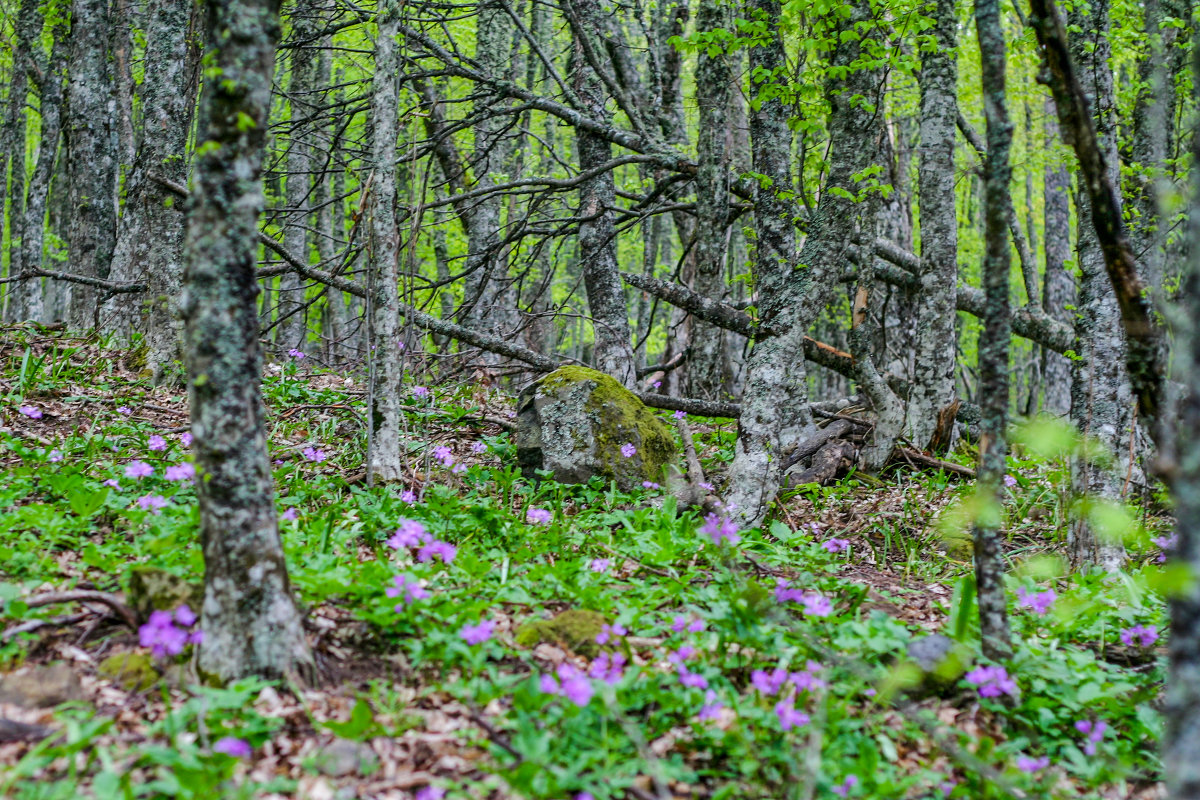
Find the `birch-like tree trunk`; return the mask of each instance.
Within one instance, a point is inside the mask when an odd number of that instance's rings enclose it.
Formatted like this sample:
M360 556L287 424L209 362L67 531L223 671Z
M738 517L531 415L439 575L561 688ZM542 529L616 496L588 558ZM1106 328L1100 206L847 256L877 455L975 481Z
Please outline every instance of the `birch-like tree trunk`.
M954 0L937 0L932 8L934 48L923 52L920 80L921 102L918 189L920 204L921 251L913 381L908 400L905 435L918 448L928 448L936 431L939 413L955 400L955 369L957 360L956 297L958 251L954 157L957 109L956 98L957 74L956 61L957 23Z
M1136 436L1134 413L1135 403L1126 368L1126 343L1117 299L1106 269L1104 255L1097 236L1088 194L1081 180L1075 194L1077 217L1077 260L1081 276L1078 291L1076 327L1077 342L1072 385L1072 421L1095 445L1072 461L1072 486L1076 496L1121 501L1126 474L1135 467L1128 462L1132 436ZM1110 59L1108 0L1096 0L1088 7L1074 5L1067 15L1070 27L1080 32L1070 34L1071 54L1081 81L1089 91L1098 140L1104 151L1111 184L1118 185L1120 161L1117 152L1115 99ZM1067 541L1073 566L1098 565L1107 571L1119 570L1125 562L1124 543L1099 537L1084 513L1072 520Z
M721 300L725 292L725 269L727 249L727 218L729 211L729 156L727 144L730 99L733 77L724 48L717 44L711 49L702 47L698 55L695 76L698 113L696 193L695 261L694 290L709 298ZM725 333L716 326L693 319L690 334L690 351L686 368L689 386L688 395L706 399L717 399L727 392L732 376L724 345ZM696 25L698 32L711 32L730 28L729 10L723 0L707 0L699 5Z
M635 388L636 379L632 337L616 252L616 233L612 210L615 204L615 182L611 171L606 171L580 183L579 230L578 237L581 263L593 330L594 349L593 358L596 369L611 376L630 389ZM575 32L570 70L573 87L591 118L607 121L610 117L600 80L586 58L582 38L597 28L595 21L599 13L595 0L568 0L586 28ZM610 140L580 127L576 133L580 172L586 172L607 163L613 157Z
M1043 189L1044 251L1045 265L1043 285L1043 308L1050 317L1073 327L1075 314L1076 290L1074 277L1067 269L1068 262L1072 260L1070 244L1070 176L1065 165L1056 165L1045 168ZM1043 387L1043 410L1049 414L1065 418L1071 411L1072 362L1067 358L1043 346L1041 370ZM1045 136L1048 149L1057 146L1060 138L1052 99L1045 100Z
M312 658L291 593L277 523L272 474L267 451L260 381L262 359L255 299L260 292L256 274L256 235L264 201L261 182L275 46L279 35L279 0L209 0L207 74L200 114L194 186L187 228L183 312L192 430L199 474L200 532L205 564L205 588L201 622L205 635L197 663L202 676L224 682L247 676L312 676Z
M188 102L188 82L194 75L194 64L189 63L188 38L191 4L188 0L151 0L147 17L145 70L141 91L143 120L132 170L126 181L126 197L112 262L111 279L118 282L145 280L147 291L140 308L129 302L128 296L118 296L106 304L105 315L111 327L127 333L135 325L146 335L147 361L156 382L163 379L172 363L179 359L180 329L175 306L182 286L184 222L174 206L178 199L153 178L160 177L182 186L187 182L186 148L193 112Z
M5 193L0 202L0 209L7 203L7 211L3 221L8 227L8 275L13 278L22 272L22 248L25 199L27 190L26 159L26 145L27 133L26 116L31 70L34 66L32 55L35 41L40 38L43 22L37 0L22 0L15 23L15 39L12 51L12 76L10 81L7 113L0 139L0 174L4 177ZM11 297L8 319L21 318L12 316L12 292L14 287L10 285L4 292Z
M108 0L73 0L71 16L71 47L68 95L67 145L68 149L67 172L70 218L67 234L71 273L105 279L109 277L116 235L117 113L113 70L109 45L110 27ZM81 330L94 326L99 298L98 290L81 284L71 284L65 288L68 326Z
M380 0L372 97L372 160L374 175L371 199L371 252L367 284L370 294L369 335L368 339L371 388L371 443L368 473L371 480L396 481L402 477L400 400L403 380L403 361L399 346L401 335L398 307L400 238L396 217L396 153L400 54L397 44L399 10L397 0Z
M1012 653L1007 616L1007 596L1004 582L1005 564L1001 546L1001 492L1006 471L1006 431L1009 401L1009 348L1011 336L1009 219L1011 168L1009 160L1013 126L1009 120L1006 99L1005 44L998 0L975 0L975 17L980 50L987 148L984 165L985 205L985 248L983 275L986 304L979 346L979 388L982 413L977 491L982 499L974 528L974 560L983 653L991 659L1004 659Z

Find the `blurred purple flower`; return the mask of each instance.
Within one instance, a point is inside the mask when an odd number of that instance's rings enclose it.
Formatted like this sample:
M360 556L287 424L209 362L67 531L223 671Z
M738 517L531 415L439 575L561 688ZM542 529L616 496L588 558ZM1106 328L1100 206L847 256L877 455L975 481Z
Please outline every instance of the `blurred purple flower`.
M414 504L417 500L416 494L410 489L405 489L400 496L400 502L408 504Z
M162 509L168 505L167 499L161 496L148 494L137 499L138 506L144 510L148 510L155 515L159 515Z
M327 455L326 451L310 446L302 450L302 456L307 460L312 462L319 463L327 459Z
M31 406L22 406L18 409L19 413L31 419L41 419L43 416L43 412L38 408Z
M281 518L287 521L294 521L298 519L298 510L293 507L287 509L282 513Z
M596 635L595 640L597 644L606 644L611 641L615 641L620 637L625 635L628 631L624 626L618 623L612 625L606 623L602 625L601 631Z
M843 780L841 784L831 787L832 791L837 795L841 797L847 797L851 789L858 784L858 778L854 775L849 775Z
M847 539L831 538L822 543L822 548L831 553L838 553L846 551L850 544Z
M183 462L177 465L168 466L165 471L165 479L169 481L181 481L194 479L196 472L194 464L190 462Z
M124 472L125 477L136 479L152 476L155 470L148 463L138 460L127 463Z
M132 414L132 409L127 406L122 405L124 406L120 406L116 409L118 413L122 414L127 416Z
M707 690L705 696L705 703L701 708L697 715L698 720L703 721L713 720L719 718L719 713L725 706L718 698L717 694L712 690Z
M802 612L811 616L822 617L826 617L831 615L833 608L832 603L829 598L819 593L814 592L804 594L801 601L804 607Z
M53 463L57 463L62 461L64 457L62 452L58 449L53 449L47 456L48 462Z
M1050 760L1048 756L1038 757L1032 757L1025 755L1020 755L1016 760L1016 765L1019 770L1031 774L1039 771L1049 766Z
M715 545L720 545L724 539L731 545L736 545L740 540L736 524L728 518L720 516L714 513L710 513L705 517L705 521L700 530L712 540Z
M394 549L414 547L429 539L424 525L417 521L408 519L401 519L399 528L394 533L385 543Z
M386 596L393 598L401 597L403 602L395 606L394 611L401 612L406 604L410 604L422 599L426 599L430 596L427 590L421 587L418 580L409 575L398 575L393 578L394 586L388 587L385 591Z
M550 510L532 507L527 510L526 521L531 524L543 525L548 524L553 520L553 514Z
M589 669L590 677L602 680L609 685L615 685L623 676L627 658L623 653L615 653L601 652L592 663Z
M428 388L424 386L414 386L412 390L412 396L419 398L426 398L431 394Z
M976 686L981 697L992 698L1005 694L1013 697L1017 697L1018 687L1014 680L1010 678L1005 668L999 665L981 666L967 673L964 677L969 684Z
M1107 723L1103 720L1095 722L1088 720L1080 720L1075 723L1076 730L1088 737L1083 751L1088 755L1095 755L1097 751L1097 744L1103 740L1104 734L1107 728Z
M489 620L485 620L476 625L465 625L460 630L460 636L470 645L478 645L488 640L492 637L495 625L493 621Z
M156 434L150 436L147 441L147 446L150 451L162 451L166 449L167 445L166 440L161 436Z
M306 354L298 349L292 348L287 351L287 355L293 359L298 361L305 358Z
M193 442L193 435L189 432L184 432L180 434L179 438L182 446L186 448L190 447Z
M1140 625L1127 628L1120 632L1120 640L1127 646L1134 646L1135 642L1142 648L1150 648L1158 639L1158 634L1156 626L1148 626Z
M1004 477L1004 485L1009 488L1015 487L1018 483L1015 477L1011 475L1006 474Z
M623 457L627 458L631 458L636 454L637 450L633 444L627 442L621 446L620 451Z
M481 454L487 452L488 446L483 441L477 441L472 444L471 449L472 453Z
M774 711L779 721L782 730L787 731L794 727L799 727L807 725L810 721L810 717L805 713L794 708L794 699L784 699L775 704Z
M1022 587L1017 590L1018 606L1032 609L1038 616L1044 616L1048 611L1057 598L1056 592L1052 589L1039 592L1031 592Z
M609 568L611 564L611 560L606 558L598 558L592 560L589 565L589 570L593 572L600 573L606 572Z
M213 746L213 751L227 755L238 759L249 758L252 754L252 749L248 743L241 739L227 736L220 739Z
M649 481L642 481L642 487L646 489L657 489L661 488L659 484L655 482Z

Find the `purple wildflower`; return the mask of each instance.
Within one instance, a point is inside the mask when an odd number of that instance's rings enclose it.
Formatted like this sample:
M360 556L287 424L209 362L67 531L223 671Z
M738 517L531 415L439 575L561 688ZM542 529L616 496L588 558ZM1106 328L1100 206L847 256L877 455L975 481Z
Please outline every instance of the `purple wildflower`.
M621 446L620 451L623 457L627 458L631 458L636 454L637 450L633 444L627 442Z
M714 487L712 483L706 482L699 482L698 486L706 491L713 491Z
M213 746L213 751L219 753L225 754L234 758L249 758L252 754L252 749L248 743L241 739L227 736L220 739Z
M847 539L831 538L822 543L822 548L829 552L834 554L846 551L850 544Z
M43 416L43 412L38 408L31 406L22 406L18 409L19 413L31 419L41 419Z
M705 696L705 703L701 708L697 715L698 720L703 721L713 720L719 718L719 713L725 706L718 698L717 694L712 690L707 690Z
M430 595L420 584L416 579L409 575L398 575L393 578L394 586L386 588L385 593L390 598L402 597L402 602L395 606L394 610L398 612L402 611L405 605L414 603L418 600L427 599Z
M1088 720L1080 720L1075 723L1076 729L1087 737L1087 741L1084 748L1084 752L1088 755L1095 755L1097 751L1097 744L1103 740L1104 734L1107 728L1107 723L1103 720L1095 722Z
M661 388L662 382L663 381L659 380L653 383L651 387L657 390Z
M182 432L179 437L181 445L186 448L190 447L193 441L193 435L189 432Z
M843 780L841 784L831 787L833 792L840 797L847 797L851 789L857 784L859 779L854 775L849 775Z
M531 524L543 525L548 524L552 521L553 515L551 511L546 509L536 508L530 508L527 510L526 521Z
M789 677L787 670L781 668L777 668L770 673L763 670L753 670L751 677L751 685L759 692L765 696L772 696L778 693Z
M833 608L832 603L829 598L819 593L814 592L804 594L801 602L804 606L803 611L806 615L821 617L826 617L831 615Z
M1158 634L1156 626L1146 626L1140 625L1127 628L1120 632L1120 640L1127 646L1134 646L1135 641L1143 648L1147 648L1153 645L1158 639Z
M139 460L135 460L127 464L124 471L124 475L129 478L137 479L152 476L155 470L147 463Z
M689 644L685 644L676 650L667 652L667 660L678 667L682 668L685 662L695 656L697 652L695 648Z
M592 560L589 564L589 570L598 573L603 573L607 571L611 564L611 560L606 558L598 558Z
M655 482L646 480L642 482L642 487L646 489L657 489L661 488L659 484Z
M144 510L148 510L155 515L159 515L162 509L168 505L167 499L159 495L148 494L137 499L138 506Z
M671 627L674 632L681 633L685 631L696 633L701 632L705 629L705 625L703 621L698 619L691 619L684 615L676 615L673 620Z
M167 445L166 440L161 436L156 434L150 436L147 441L147 446L150 451L161 451L165 450Z
M418 521L406 519L401 519L400 526L385 543L394 549L414 547L429 539L425 527Z
M483 441L477 441L472 444L471 449L472 452L478 454L487 453L488 447Z
M787 731L794 727L801 727L807 725L810 721L810 717L805 713L794 708L794 699L784 699L775 704L774 711L779 721L782 730Z
M1004 477L1004 485L1009 488L1015 487L1018 483L1015 477L1011 475L1006 474Z
M1031 592L1022 587L1017 590L1018 606L1029 608L1040 616L1044 616L1057 598L1056 592L1052 589L1039 592Z
M102 485L115 489L120 489L119 481L115 478L111 478L104 481Z
M460 630L460 636L470 645L477 645L486 641L492 637L495 625L494 621L486 620L476 625L465 625Z
M306 356L306 354L298 349L292 348L287 351L287 355L293 359L298 361L304 359Z
M623 676L627 658L623 653L615 653L601 652L589 667L589 676L601 680L610 685L618 683Z
M414 386L412 390L412 395L417 398L427 398L431 392L426 386Z
M1021 755L1016 760L1016 765L1019 770L1031 774L1037 772L1049 766L1050 760L1048 756L1038 757L1032 757L1025 755Z
M444 468L449 468L454 464L455 460L451 448L445 445L441 445L434 448L432 455L436 460L440 461Z
M789 580L778 578L774 590L774 597L777 603L798 602L803 601L805 594L802 590L791 588Z
M677 420L681 420L686 418L686 413L681 410L676 410L673 414L673 418Z
M416 494L410 489L405 489L400 496L400 502L407 504L411 504L416 503L417 499Z
M1005 668L999 665L992 666L981 666L967 673L964 677L969 684L976 686L981 697L992 698L1005 694L1015 697L1018 691L1016 683L1008 674Z
M601 632L596 635L595 640L597 644L606 644L612 641L616 641L618 637L623 636L628 632L624 626L618 623L612 625L605 623L602 627Z
M285 510L281 515L281 519L288 521L294 521L298 519L298 510L293 507Z
M457 550L455 546L444 541L433 539L432 538L418 550L417 556L417 560L422 563L427 563L436 557L446 564L452 563L455 558Z
M715 545L720 545L723 540L727 540L730 545L736 545L740 540L735 523L731 520L710 512L705 518L705 522L701 527L701 532L710 537Z
M681 666L678 670L679 679L682 685L688 688L706 689L709 685L707 679L700 675L692 672Z
M170 612L161 610L151 612L147 622L139 627L139 642L141 646L150 648L155 657L160 658L180 655L188 641L188 635L187 631L176 626L174 618Z
M165 471L165 478L169 481L181 481L194 479L196 472L194 464L190 462L183 462L177 465L168 466Z
M312 446L310 446L302 450L302 456L307 460L315 463L319 463L323 461L327 458L327 452Z
M185 627L190 627L196 623L197 617L187 604L183 604L176 609L173 616L176 623Z
M415 793L414 800L442 800L445 796L445 789L431 785L427 785ZM403 347L403 342L400 346Z
M58 449L53 449L47 456L47 460L51 463L57 463L62 461L64 457L62 452Z
M116 409L118 413L128 416L132 414L132 409L127 406L122 405Z
M544 693L564 696L577 706L582 707L587 705L594 693L594 689L587 676L570 663L564 662L557 667L556 671L557 679L549 675L542 675L539 681L540 688Z

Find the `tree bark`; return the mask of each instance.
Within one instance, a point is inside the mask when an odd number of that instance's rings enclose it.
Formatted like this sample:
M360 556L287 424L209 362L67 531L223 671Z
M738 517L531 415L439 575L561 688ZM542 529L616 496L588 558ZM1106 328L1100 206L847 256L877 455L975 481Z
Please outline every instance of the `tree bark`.
M8 226L8 275L13 278L22 272L23 228L27 188L26 161L27 132L26 115L30 73L34 65L31 55L43 28L43 18L39 10L37 0L22 0L15 24L15 40L12 51L12 76L9 88L7 116L0 141L0 172L5 178L6 191L0 207L7 203L7 213L3 220ZM21 318L13 316L10 307L8 319ZM12 294L9 290L10 301L12 305Z
M1067 263L1071 260L1070 239L1070 177L1065 165L1046 166L1043 179L1044 227L1043 239L1045 264L1043 286L1043 308L1048 315L1064 324L1074 326L1076 290L1074 277L1067 271ZM1071 411L1072 362L1066 357L1043 345L1041 370L1044 388L1042 406L1044 412L1065 418ZM1054 116L1053 100L1047 98L1045 132L1048 148L1057 143L1059 136Z
M126 333L135 325L144 332L148 348L147 361L156 382L164 378L171 364L179 359L180 330L175 307L181 287L185 222L174 207L177 197L150 175L182 184L187 180L186 148L193 110L187 102L189 82L195 78L195 64L190 64L187 40L191 10L190 0L151 0L147 15L145 73L141 89L143 120L133 167L126 181L126 198L116 241L110 278L116 283L145 279L148 291L139 309L123 298L114 298L105 309L111 327Z
M987 155L984 167L986 201L985 222L985 250L983 274L987 304L979 346L980 402L982 413L977 491L983 500L975 522L974 539L974 560L983 654L997 660L1009 657L1012 651L1007 615L1007 596L1004 582L1005 564L1001 546L1001 490L1006 469L1006 430L1009 401L1009 346L1011 335L1009 288L1010 257L1008 224L1011 172L1009 157L1013 129L1006 107L1005 44L998 0L975 0L975 17L981 57L981 69L987 133Z
M372 102L372 160L374 172L371 201L371 254L368 279L370 394L370 456L368 463L368 480L398 481L403 475L400 402L403 380L403 362L399 344L401 339L400 318L398 311L400 238L396 217L396 153L400 56L397 44L399 9L395 0L380 0L379 6Z
M957 19L954 0L936 0L933 10L935 48L924 53L920 78L921 100L919 192L921 244L913 384L908 400L905 434L911 443L922 450L928 448L935 432L939 412L956 399L955 370L957 360L956 297L958 247L954 163L957 71L955 59Z
M109 277L116 235L116 216L117 124L115 88L109 45L110 28L108 0L73 0L71 16L71 46L67 133L70 222L67 236L72 274L105 279ZM94 326L99 298L97 289L80 284L67 286L67 322L70 327L81 330Z
M224 682L251 675L271 677L312 674L312 658L291 593L277 523L272 476L267 452L260 382L262 359L255 299L260 291L255 273L257 224L264 205L261 185L264 147L271 97L273 57L279 33L279 0L209 0L207 30L209 75L220 76L206 85L201 106L194 188L186 238L183 313L192 429L199 473L200 529L205 565L205 592L201 623L206 635L198 659L200 674Z

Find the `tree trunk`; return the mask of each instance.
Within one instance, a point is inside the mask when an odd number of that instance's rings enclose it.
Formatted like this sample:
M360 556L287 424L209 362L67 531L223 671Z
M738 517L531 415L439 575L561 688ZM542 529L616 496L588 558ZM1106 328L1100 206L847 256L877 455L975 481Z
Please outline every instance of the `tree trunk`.
M957 354L956 313L957 259L958 252L954 157L957 110L956 97L957 73L955 57L957 19L953 0L937 0L933 13L936 49L924 52L920 79L921 101L919 188L921 252L913 381L908 399L906 435L911 443L922 450L928 448L936 431L939 412L954 401Z
M187 105L188 82L195 77L187 43L191 4L189 0L151 0L147 18L145 72L142 88L143 123L133 168L126 182L126 197L113 258L111 278L118 283L144 279L148 287L140 310L121 295L106 304L106 317L115 318L113 327L126 332L134 323L144 332L148 349L147 360L156 381L161 381L172 363L179 359L180 330L175 307L180 291L183 267L184 222L174 205L177 199L151 176L158 176L184 186L187 181L186 149L193 108Z
M109 47L110 24L108 0L74 0L72 5L70 75L68 93L68 171L70 219L67 237L71 272L84 276L105 279L109 277L116 234L116 185L117 149L115 91ZM82 330L94 326L99 297L97 289L79 284L71 284L64 290L67 297L67 324L72 328Z
M733 79L724 48L717 45L715 55L703 47L698 55L695 77L698 113L696 196L695 259L694 291L716 300L723 299L725 292L725 271L729 206L729 180L727 136L729 125L729 107ZM686 368L689 387L686 395L703 399L720 399L727 391L732 377L724 346L725 334L721 329L693 318L689 338L691 347ZM712 32L730 27L729 11L722 0L710 0L700 4L697 20L697 32Z
M1081 274L1076 314L1077 341L1072 384L1072 420L1083 435L1094 438L1107 452L1108 458L1091 459L1085 452L1072 460L1072 483L1075 494L1120 502L1127 472L1135 467L1129 463L1130 440L1135 434L1134 401L1126 369L1126 344L1117 299L1106 270L1105 259L1097 234L1088 193L1081 179L1075 197L1078 224L1077 261ZM1104 150L1110 181L1116 187L1120 164L1116 150L1115 105L1108 36L1109 0L1098 0L1089 7L1075 6L1067 18L1081 32L1070 34L1071 54L1082 83L1092 91L1092 108L1100 146ZM1100 539L1084 514L1072 520L1067 540L1073 566L1099 565L1108 572L1120 569L1126 560L1123 542Z
M379 6L372 102L372 158L374 177L371 199L371 254L368 277L370 394L371 404L371 434L368 476L370 480L397 481L404 475L401 447L401 394L403 378L403 358L399 349L400 337L398 266L400 251L400 237L396 217L396 153L400 56L397 44L399 14L396 0L381 0Z
M1009 224L1011 167L1008 161L1013 129L1006 107L1005 45L998 0L975 0L975 17L979 42L987 135L987 156L983 167L986 199L983 279L987 302L979 346L980 400L982 415L977 491L983 500L974 529L975 572L983 652L987 657L999 660L1012 654L1007 614L1007 596L1004 582L1005 564L1001 546L1001 492L1006 471L1006 430L1009 401L1009 349L1011 333L1009 286L1010 259Z
M616 234L612 210L615 204L615 186L612 171L606 171L583 182L580 187L579 228L578 238L587 299L593 324L594 364L597 369L613 377L628 388L636 388L635 366L628 315L616 252ZM600 81L585 58L581 38L596 29L595 20L599 12L595 0L568 0L576 10L585 29L575 32L570 69L573 88L584 104L586 113L594 119L609 120ZM611 161L611 145L608 139L583 129L576 129L580 171L586 172Z
M247 676L311 675L312 658L291 593L278 529L271 469L267 452L260 382L262 359L255 299L260 290L255 276L258 220L264 205L261 183L264 147L270 105L273 57L279 31L278 0L209 0L207 67L221 77L206 84L201 107L193 197L187 227L185 285L182 307L194 445L199 473L200 531L205 564L205 592L201 622L205 635L198 661L201 675L224 682Z
M12 52L12 76L9 87L8 108L3 135L0 139L0 173L5 176L6 191L0 207L7 201L8 207L4 220L8 226L9 257L8 276L14 277L22 272L23 228L27 187L26 162L27 127L26 122L30 69L33 65L30 56L43 28L43 18L39 10L37 0L22 0L15 26L15 40ZM21 319L21 315L13 316L12 291L15 287L11 284L8 290L10 307L7 319Z
M1043 306L1048 316L1065 324L1074 325L1076 294L1075 278L1067 271L1067 263L1071 260L1070 239L1070 176L1065 165L1047 166L1044 175L1044 234L1045 273L1043 284ZM1071 410L1072 361L1042 346L1043 410L1049 414L1065 418ZM1045 107L1045 132L1048 149L1059 141L1058 127L1054 117L1053 99L1047 99Z

